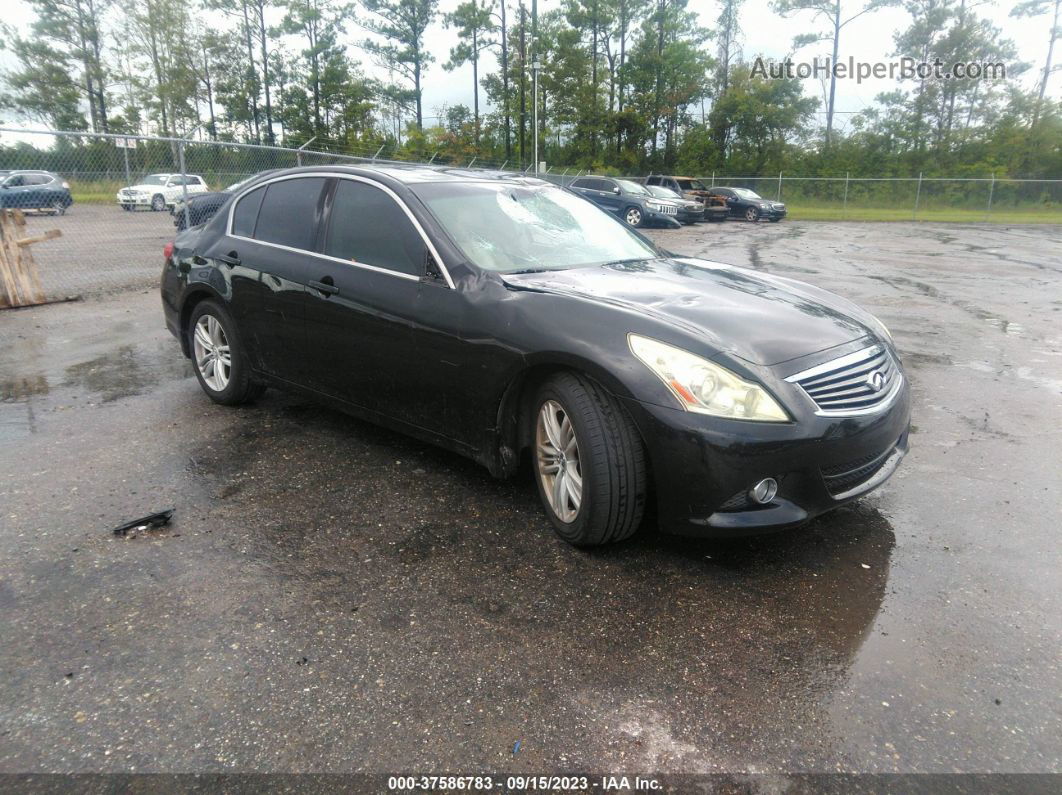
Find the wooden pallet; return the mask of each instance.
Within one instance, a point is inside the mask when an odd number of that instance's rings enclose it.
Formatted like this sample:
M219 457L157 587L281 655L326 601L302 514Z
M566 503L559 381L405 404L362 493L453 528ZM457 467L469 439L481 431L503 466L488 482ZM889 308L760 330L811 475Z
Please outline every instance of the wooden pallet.
M60 237L62 231L53 229L32 237L23 237L26 220L23 212L16 209L1 209L0 214L0 309L35 305L45 303L47 299L41 286L38 270L30 248L32 244Z

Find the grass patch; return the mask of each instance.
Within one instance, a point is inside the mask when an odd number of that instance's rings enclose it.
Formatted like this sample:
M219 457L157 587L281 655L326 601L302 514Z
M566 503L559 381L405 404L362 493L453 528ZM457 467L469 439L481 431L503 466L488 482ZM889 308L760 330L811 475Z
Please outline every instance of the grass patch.
M1010 224L1031 223L1062 224L1062 206L1054 207L1031 206L1022 208L994 208L989 215L984 209L933 207L918 209L917 218L913 218L913 207L848 207L828 205L807 205L795 203L787 205L789 218L795 220L850 221L906 221L960 223L993 223Z

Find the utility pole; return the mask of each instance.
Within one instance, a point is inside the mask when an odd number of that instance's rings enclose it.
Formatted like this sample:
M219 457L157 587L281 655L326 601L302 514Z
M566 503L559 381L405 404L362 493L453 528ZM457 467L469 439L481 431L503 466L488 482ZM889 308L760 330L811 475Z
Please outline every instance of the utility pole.
M538 176L539 168L538 139L539 134L538 123L538 78L540 65L538 59L537 18L537 0L532 0L531 60L533 87L533 124L534 128L533 137L534 173Z
M521 169L525 161L526 113L526 79L527 55L525 31L526 27L526 11L522 0L520 6L520 133L519 148Z

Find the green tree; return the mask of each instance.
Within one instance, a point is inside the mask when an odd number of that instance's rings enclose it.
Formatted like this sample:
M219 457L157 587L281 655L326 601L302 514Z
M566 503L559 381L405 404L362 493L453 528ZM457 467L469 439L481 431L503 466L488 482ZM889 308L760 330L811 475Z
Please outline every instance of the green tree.
M1024 0L1011 9L1010 15L1014 17L1040 17L1052 11L1052 22L1048 36L1048 47L1039 87L1037 109L1034 115L1033 124L1038 120L1040 108L1043 103L1049 77L1053 69L1053 53L1055 43L1062 34L1059 24L1060 10L1062 6L1062 0Z
M370 16L359 19L359 24L369 32L382 38L384 42L365 40L361 46L383 66L398 72L411 84L415 105L415 121L418 129L423 129L423 103L422 80L423 73L434 58L424 47L425 32L434 20L438 12L438 0L362 0L363 6Z
M479 60L481 52L498 44L492 35L496 30L492 13L493 1L480 3L480 0L468 0L457 6L454 11L444 16L445 26L458 29L459 44L450 50L449 59L443 67L449 71L471 62L473 75L473 104L475 140L478 147L480 130L479 91Z
M4 104L19 112L71 129L83 129L85 125L75 118L81 114L71 106L87 102L92 131L108 132L107 80L103 49L104 17L112 0L27 0L35 16L29 36L24 38L7 26L3 35L20 67L4 75L13 92L3 97Z
M842 30L854 20L866 14L894 3L894 0L858 0L854 3L840 0L774 0L774 9L784 16L803 11L811 11L816 19L826 22L827 31L800 35L796 37L793 42L794 50L798 50L810 44L821 42L829 42L831 47L831 64L829 88L826 100L826 120L825 143L828 148L832 140L836 93L836 74L832 66L838 62ZM930 4L937 0L929 0Z

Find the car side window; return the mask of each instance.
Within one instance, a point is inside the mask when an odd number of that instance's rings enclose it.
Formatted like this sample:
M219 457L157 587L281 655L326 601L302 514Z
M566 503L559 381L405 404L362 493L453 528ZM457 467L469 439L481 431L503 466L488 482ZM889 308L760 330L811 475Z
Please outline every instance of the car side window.
M661 177L649 177L646 182L647 186L648 185L656 186L661 185Z
M319 201L326 179L322 177L301 177L274 182L265 186L265 194L261 202L254 234L256 240L312 252L315 244Z
M253 237L258 214L265 194L265 187L261 187L245 195L237 202L233 211L232 224L232 234L248 238Z
M586 189L590 188L593 181L585 178L581 178L574 181L570 186L574 188Z
M325 255L415 276L423 276L425 259L425 243L403 210L394 199L382 190L371 185L353 180L341 179L337 185L332 204L324 247Z
M24 183L24 177L21 175L15 175L9 178L4 184L8 187L21 187Z
M602 179L598 179L596 182L595 188L600 191L607 192L611 192L615 186L610 180Z

